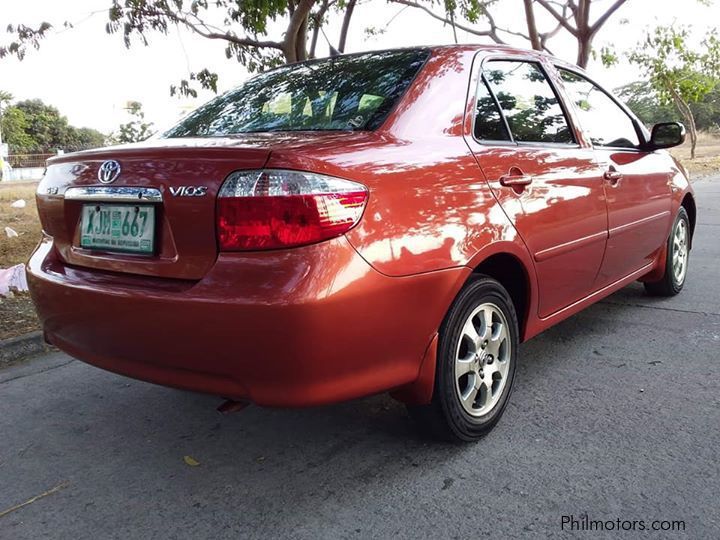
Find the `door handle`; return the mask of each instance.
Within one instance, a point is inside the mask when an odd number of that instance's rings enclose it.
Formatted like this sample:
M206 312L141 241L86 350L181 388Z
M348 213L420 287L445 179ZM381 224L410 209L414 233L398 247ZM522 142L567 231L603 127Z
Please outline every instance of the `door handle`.
M524 174L520 169L516 167L512 167L507 175L501 176L499 180L500 184L504 186L511 187L526 186L532 183L533 177L529 175Z
M608 181L613 185L615 185L623 178L623 174L611 167L610 169L604 172L604 178Z

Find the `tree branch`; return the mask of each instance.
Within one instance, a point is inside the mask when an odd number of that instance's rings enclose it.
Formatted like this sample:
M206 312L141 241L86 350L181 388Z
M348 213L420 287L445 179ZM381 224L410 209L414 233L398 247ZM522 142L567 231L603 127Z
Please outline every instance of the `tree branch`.
M553 54L547 46L547 41L556 35L563 27L559 22L555 28L547 32L539 34L542 49L552 54ZM568 8L572 10L574 5L573 1L569 0L569 3L562 6L562 14L563 18L567 19L567 12Z
M606 12L593 24L590 28L591 33L594 34L602 27L613 14L616 11L628 0L617 0L614 4L608 8Z
M578 29L574 27L568 22L566 18L554 9L550 3L546 0L535 0L559 22L561 26L574 36L577 37L578 35Z
M497 29L492 22L490 30L478 30L461 24L455 23L455 27L459 29L474 35L484 37L490 37L499 44L503 44L505 43L496 33ZM419 9L423 11L435 19L449 25L453 24L449 18L437 14L423 5L411 0L390 0L390 2L407 6Z
M167 17L177 24L181 24L190 30L199 35L208 39L223 40L231 42L237 45L242 46L261 48L273 48L283 50L283 44L276 41L267 40L263 41L245 37L240 37L227 32L222 32L210 31L208 26L195 16L201 23L201 26L191 21L186 17L171 11L147 10L141 9L121 8L125 11L133 11L148 17ZM202 27L206 28L203 31Z

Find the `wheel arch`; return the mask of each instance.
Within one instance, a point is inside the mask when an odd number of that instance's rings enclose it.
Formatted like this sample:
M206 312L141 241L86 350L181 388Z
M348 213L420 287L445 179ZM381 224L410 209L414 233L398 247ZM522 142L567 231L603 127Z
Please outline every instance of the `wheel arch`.
M534 270L525 251L514 242L503 242L504 245L488 246L487 250L478 254L466 266L473 270L458 291L475 275L482 274L497 280L509 293L518 318L520 343L527 338L532 310L536 307ZM424 355L418 377L415 381L391 392L391 397L410 405L421 405L431 403L435 382L438 339L436 332Z
M689 247L692 248L692 244L695 230L697 216L697 212L696 205L693 195L690 193L686 193L682 200L681 205L687 212L690 223L690 234Z
M473 269L473 275L482 274L497 280L507 291L513 303L518 320L521 342L525 334L530 313L532 293L530 273L523 262L514 254L503 251L490 255L475 265Z

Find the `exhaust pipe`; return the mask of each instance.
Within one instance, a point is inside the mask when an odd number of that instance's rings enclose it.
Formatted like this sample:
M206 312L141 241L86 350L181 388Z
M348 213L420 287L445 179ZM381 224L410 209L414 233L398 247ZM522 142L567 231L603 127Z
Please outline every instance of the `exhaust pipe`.
M223 414L229 414L234 412L238 412L244 409L250 405L250 402L246 401L239 401L227 399L221 405L217 407L217 411Z

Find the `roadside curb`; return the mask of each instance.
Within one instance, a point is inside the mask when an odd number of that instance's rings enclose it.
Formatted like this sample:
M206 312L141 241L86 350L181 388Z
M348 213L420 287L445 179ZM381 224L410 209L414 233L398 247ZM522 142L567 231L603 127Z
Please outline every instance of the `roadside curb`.
M44 342L43 335L41 331L30 332L30 333L0 341L0 369L8 366L27 357L50 351L52 347Z

